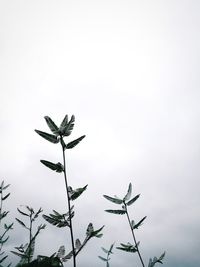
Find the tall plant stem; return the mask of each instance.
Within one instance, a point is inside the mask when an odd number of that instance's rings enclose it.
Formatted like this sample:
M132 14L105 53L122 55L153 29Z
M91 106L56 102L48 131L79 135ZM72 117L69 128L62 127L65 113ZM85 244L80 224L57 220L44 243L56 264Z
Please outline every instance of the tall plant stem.
M73 267L76 267L76 255L74 243L73 228L71 214L71 207L69 194L68 187L67 176L66 171L66 167L65 150L63 144L62 147L63 157L64 171L64 175L66 190L68 206L69 218L69 224L71 240L72 249L73 257Z
M142 258L139 248L137 244L136 238L135 235L133 228L131 224L131 221L128 213L127 206L124 202L124 204L125 208L127 217L129 224L132 234L135 245L136 246L138 255L140 260L143 267L145 267L145 265Z

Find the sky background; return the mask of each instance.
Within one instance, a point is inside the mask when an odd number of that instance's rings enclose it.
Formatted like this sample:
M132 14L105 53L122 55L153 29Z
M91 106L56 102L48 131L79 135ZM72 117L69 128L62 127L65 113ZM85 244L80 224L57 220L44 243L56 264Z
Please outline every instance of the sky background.
M81 267L105 266L96 256L102 255L101 246L109 247L111 243L132 242L130 232L125 217L106 214L103 210L116 207L102 197L103 194L124 196L130 181L133 185L134 194L142 193L140 199L130 208L131 218L137 220L147 215L146 223L136 232L146 264L151 256L159 256L163 251L167 252L164 267L196 267L200 265L200 221L199 210L200 196L199 192L200 156L199 126L200 108L199 104L200 94L199 62L200 56L200 32L199 1L173 0L142 1L114 0L82 0L66 1L38 0L32 1L0 0L0 123L1 135L0 142L1 178L10 184L11 197L7 200L5 208L11 210L8 220L12 221L17 215L16 208L22 205L30 205L36 209L41 206L47 215L53 209L65 212L66 207L63 175L52 172L40 164L39 159L45 159L55 162L62 161L62 154L59 146L47 142L35 133L34 129L49 131L43 117L48 114L59 125L65 114L76 115L75 129L68 139L70 141L84 134L86 138L67 155L69 182L75 188L89 184L88 189L75 203L76 214L74 220L75 236L83 239L88 223L93 222L96 229L106 224L103 239L93 239L79 256L78 262ZM48 224L46 229L38 239L36 254L50 255L64 243L68 249L70 240L67 232L62 229L57 229ZM115 250L110 263L114 267L133 267L140 266L136 255L131 255ZM26 242L28 236L16 222L15 229L11 235L7 250ZM15 263L18 257L11 256Z

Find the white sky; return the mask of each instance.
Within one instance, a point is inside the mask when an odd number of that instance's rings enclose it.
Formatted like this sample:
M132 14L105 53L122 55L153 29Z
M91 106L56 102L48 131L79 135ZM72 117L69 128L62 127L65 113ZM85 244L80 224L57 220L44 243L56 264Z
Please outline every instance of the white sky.
M65 195L63 179L58 174L51 172L40 164L39 160L61 161L61 152L58 147L43 140L33 132L34 128L47 131L43 117L48 114L55 122L60 123L65 114L76 114L76 126L70 140L86 133L86 139L68 155L69 175L70 182L75 188L89 183L88 191L76 202L75 228L82 237L88 223L92 220L97 228L105 223L104 237L100 240L93 240L79 257L80 266L104 266L97 257L101 253L101 246L109 247L111 243L131 241L125 218L103 213L103 209L115 207L102 198L102 194L115 195L123 195L131 181L136 193L141 193L141 197L132 209L132 217L137 220L147 214L148 218L137 234L146 263L150 257L167 251L165 267L182 266L196 267L200 264L199 249L200 245L199 224L199 179L200 169L199 165L200 145L199 138L200 130L199 123L200 109L199 105L200 91L199 65L200 53L199 14L200 2L180 0L166 1L130 1L126 0L86 1L43 1L6 1L0 0L0 7L0 114L1 136L0 140L1 178L12 185L12 195L6 204L11 208L10 219L16 217L16 207L22 204L27 204L37 208L42 206L46 214L53 209L65 210ZM62 244L67 243L64 234L48 225L48 229L40 237L37 250L39 254L52 253ZM124 254L116 250L111 262L115 267L130 266L137 266L137 256ZM16 231L11 238L10 249L22 243L20 226L15 224Z

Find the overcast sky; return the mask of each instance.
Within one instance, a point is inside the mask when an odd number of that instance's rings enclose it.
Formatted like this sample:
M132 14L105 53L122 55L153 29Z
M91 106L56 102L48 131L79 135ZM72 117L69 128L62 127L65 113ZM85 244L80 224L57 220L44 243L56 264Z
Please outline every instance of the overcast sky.
M11 185L11 196L6 203L6 208L11 210L9 220L15 220L17 206L30 205L36 209L41 206L47 215L53 208L64 213L66 207L63 175L52 172L40 164L39 160L44 159L57 162L62 160L60 147L44 140L35 133L34 129L49 131L43 116L48 115L59 124L66 114L76 115L76 124L70 141L86 133L86 138L67 155L69 183L74 187L79 187L89 183L88 189L75 203L75 236L83 239L87 225L91 220L97 228L105 224L104 237L100 239L93 239L77 259L80 267L105 266L96 256L102 255L101 246L109 247L111 243L132 242L126 218L104 213L104 209L116 207L103 198L102 194L123 196L126 192L129 182L132 182L134 194L141 193L141 197L130 210L132 219L138 220L147 215L146 221L136 234L146 263L150 257L160 255L163 251L167 252L164 267L196 267L200 265L200 218L199 214L200 134L199 120L200 114L200 77L199 72L200 48L200 2L196 0L146 0L140 1L130 0L73 0L33 0L0 0L0 123L1 135L0 142L1 178ZM38 239L37 253L49 255L54 252L63 244L69 247L69 233L62 229L56 229L49 225ZM136 267L140 266L136 255L131 255L115 250L111 260L111 267ZM8 249L26 242L28 237L20 226L15 223L15 231L12 232ZM13 261L19 260L13 256Z

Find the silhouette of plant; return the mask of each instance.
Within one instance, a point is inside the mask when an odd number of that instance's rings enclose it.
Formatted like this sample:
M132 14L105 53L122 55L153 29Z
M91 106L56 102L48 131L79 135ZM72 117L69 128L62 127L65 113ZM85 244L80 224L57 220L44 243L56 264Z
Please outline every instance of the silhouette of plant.
M2 263L7 259L8 255L5 254L5 251L3 251L3 247L7 241L8 241L9 237L7 234L9 231L13 229L13 223L12 223L8 225L5 222L2 228L2 222L7 216L9 212L10 211L3 211L3 206L4 202L10 195L10 193L6 193L8 194L4 195L5 190L11 185L7 184L9 185L4 185L4 181L3 180L0 186L0 221L1 231L3 227L3 231L0 234L0 267L2 267ZM10 263L6 266L8 267L12 264Z
M25 264L29 264L30 263L32 259L34 254L35 244L36 238L39 234L41 230L45 229L46 225L45 224L41 224L38 226L36 231L34 235L33 232L33 224L38 217L42 211L41 207L36 213L34 210L34 209L28 206L26 206L26 210L25 212L21 210L18 207L17 209L20 214L26 217L28 217L28 223L26 223L21 220L17 218L16 219L17 222L24 228L29 231L29 242L24 245L23 244L18 247L16 247L14 248L18 251L12 251L12 253L20 257L21 259L17 266L21 266Z
M139 194L131 198L132 194L132 184L130 183L128 187L128 190L126 194L123 198L118 198L117 196L113 197L107 196L109 195L104 195L104 198L116 204L121 205L121 209L111 209L105 210L106 212L118 215L126 215L131 232L133 240L133 244L129 243L125 244L123 243L119 244L122 245L116 248L118 249L127 252L133 253L137 253L139 257L141 263L143 267L145 267L144 261L141 255L141 253L139 247L139 243L141 242L137 242L135 234L135 230L139 228L142 224L146 218L146 216L142 218L139 222L136 223L135 221L130 219L130 216L128 211L128 207L132 205L140 196ZM165 251L159 258L154 257L153 261L150 257L148 267L152 267L157 263L161 263L162 265L162 261L165 255Z
M43 218L51 224L59 228L64 227L68 227L70 231L71 243L72 250L66 255L60 259L64 262L68 260L72 257L73 259L73 267L76 267L76 258L79 253L89 240L93 237L101 237L102 235L101 230L102 232L103 226L95 231L92 223L89 223L86 232L86 236L82 243L78 238L74 238L73 224L74 212L74 207L71 202L76 199L87 189L87 185L81 188L73 189L68 183L65 152L70 149L74 148L80 142L86 137L84 135L68 143L65 143L64 138L70 136L72 131L74 127L75 119L74 115L72 115L70 120L68 120L68 115L66 115L63 120L59 127L55 124L51 118L45 115L45 119L47 124L52 133L52 134L47 133L39 130L35 130L40 136L52 143L56 144L60 143L62 149L63 163L53 163L44 159L40 162L50 169L59 173L63 173L64 177L66 193L67 203L67 212L63 213L53 210L53 213L47 215L43 215Z

